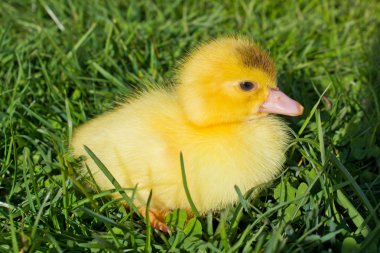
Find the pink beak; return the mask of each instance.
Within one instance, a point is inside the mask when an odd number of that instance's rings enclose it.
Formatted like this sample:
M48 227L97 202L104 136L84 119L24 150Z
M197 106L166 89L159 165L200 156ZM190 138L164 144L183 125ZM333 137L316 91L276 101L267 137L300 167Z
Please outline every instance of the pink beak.
M268 96L267 100L260 106L259 112L270 113L281 114L291 116L298 116L303 114L303 110L304 110L303 106L296 101L292 99L279 90L277 89L271 89Z

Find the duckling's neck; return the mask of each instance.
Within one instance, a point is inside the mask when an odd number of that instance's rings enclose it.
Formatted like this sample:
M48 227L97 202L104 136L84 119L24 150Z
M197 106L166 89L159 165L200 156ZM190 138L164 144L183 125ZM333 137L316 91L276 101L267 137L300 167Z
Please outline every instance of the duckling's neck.
M213 123L205 121L200 124L199 122L195 122L187 118L186 119L186 123L188 126L189 127L195 130L201 130L199 131L213 129L215 130L220 129L229 129L233 128L238 127L243 124L245 124L249 122L249 120L241 121L220 122Z
M230 108L224 104L220 101L217 101L213 98L203 99L196 96L192 96L190 94L187 96L177 96L178 103L185 116L187 123L191 126L197 128L224 127L231 127L231 125L236 125L243 124L248 121L249 117L248 111L236 110L232 113L230 112Z

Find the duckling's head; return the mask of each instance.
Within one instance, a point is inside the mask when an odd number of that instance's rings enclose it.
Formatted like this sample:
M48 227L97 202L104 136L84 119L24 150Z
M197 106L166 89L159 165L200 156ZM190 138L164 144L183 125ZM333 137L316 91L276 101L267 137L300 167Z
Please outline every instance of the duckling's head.
M185 59L178 75L178 82L177 93L181 104L189 121L198 126L207 126L241 122L250 119L265 116L269 113L274 113L295 116L303 114L303 108L300 104L288 97L277 88L275 64L268 54L260 49L257 45L243 38L223 38L206 43L198 48Z

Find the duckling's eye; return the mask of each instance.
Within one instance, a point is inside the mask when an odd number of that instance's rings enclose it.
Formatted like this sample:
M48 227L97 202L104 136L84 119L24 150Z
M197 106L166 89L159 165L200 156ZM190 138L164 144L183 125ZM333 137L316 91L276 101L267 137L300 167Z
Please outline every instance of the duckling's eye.
M245 91L249 91L253 90L256 86L255 84L249 81L244 81L240 83L240 88Z

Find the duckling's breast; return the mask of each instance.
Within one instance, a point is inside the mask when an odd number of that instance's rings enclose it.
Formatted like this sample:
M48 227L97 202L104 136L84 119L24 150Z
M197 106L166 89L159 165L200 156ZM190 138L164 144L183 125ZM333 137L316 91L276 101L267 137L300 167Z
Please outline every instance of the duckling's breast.
M186 171L187 171L190 190L196 205L203 212L219 209L237 201L238 199L234 186L236 185L241 189L243 193L252 188L259 187L273 179L280 171L285 160L286 147L289 139L287 127L280 119L273 117L266 117L251 121L237 125L233 125L222 128L209 129L201 131L195 131L194 136L183 150Z

